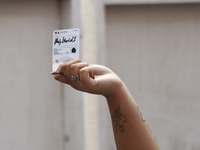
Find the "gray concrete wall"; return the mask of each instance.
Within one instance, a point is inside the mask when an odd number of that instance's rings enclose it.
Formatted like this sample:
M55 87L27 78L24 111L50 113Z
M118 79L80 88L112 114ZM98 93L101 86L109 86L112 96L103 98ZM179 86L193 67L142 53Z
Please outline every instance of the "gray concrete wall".
M22 150L29 149L33 150L88 149L107 149L112 150L116 149L112 132L110 117L105 99L101 96L93 97L74 90L70 87L56 82L50 74L51 68L52 31L56 29L81 28L81 59L90 63L97 63L106 65L115 71L125 82L136 100L154 133L162 149L182 150L187 149L195 150L199 149L199 129L198 125L199 111L198 92L200 88L199 77L199 56L198 47L200 16L199 5L129 5L138 4L137 1L121 1L117 0L103 1L92 1L91 5L83 5L84 0L40 1L11 0L4 2L0 0L0 35L1 39L0 46L1 50L0 67L2 71L0 80L0 149L6 149ZM130 4L125 6L106 6L110 4ZM146 4L157 2L153 1L139 1ZM94 15L89 16L86 14L92 10ZM98 118L87 122L89 117ZM94 32L90 32L91 25ZM90 46L94 47L94 52Z
M199 122L200 114L200 97L199 93L200 89L200 54L199 50L200 44L200 31L199 27L200 23L200 5L153 5L133 6L108 6L106 9L106 28L107 50L107 65L120 76L128 87L139 106L156 137L159 144L162 150L195 150L200 149L199 139L200 131Z
M71 149L75 150L84 149L85 144L84 117L84 108L83 93L75 90L71 88L71 86L60 84L61 88L60 94L63 95L63 115L62 121L63 123L64 145L63 150L71 150ZM63 29L78 28L80 29L80 35L82 35L81 22L81 1L79 0L62 0L60 4L60 25L59 29ZM80 57L82 60L82 38L80 38Z
M59 150L63 149L62 112L62 98L60 93L61 89L60 84L54 81L52 76L50 75L51 69L52 30L59 28L59 15L58 6L56 1L36 2L24 2L8 3L0 2L0 47L1 51L0 60L0 70L1 68L0 82L0 150L7 150Z
M107 5L113 5L126 4L130 5L131 4L163 4L176 3L180 3L178 4L185 3L199 3L200 1L200 0L104 0L104 3Z

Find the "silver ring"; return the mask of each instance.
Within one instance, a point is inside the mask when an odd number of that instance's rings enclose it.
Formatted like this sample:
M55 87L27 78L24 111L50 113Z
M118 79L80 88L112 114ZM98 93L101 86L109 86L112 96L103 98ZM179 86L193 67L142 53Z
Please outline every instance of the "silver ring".
M77 75L78 76L71 76L71 80L77 80L81 78Z

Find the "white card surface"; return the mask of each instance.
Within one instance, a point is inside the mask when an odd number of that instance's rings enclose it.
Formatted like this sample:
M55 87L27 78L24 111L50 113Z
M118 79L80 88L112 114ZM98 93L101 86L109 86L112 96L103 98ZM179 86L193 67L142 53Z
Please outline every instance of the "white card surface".
M53 46L52 63L52 72L55 72L60 64L67 62L74 59L78 59L79 57L79 29L67 29L65 30L57 30L53 31Z

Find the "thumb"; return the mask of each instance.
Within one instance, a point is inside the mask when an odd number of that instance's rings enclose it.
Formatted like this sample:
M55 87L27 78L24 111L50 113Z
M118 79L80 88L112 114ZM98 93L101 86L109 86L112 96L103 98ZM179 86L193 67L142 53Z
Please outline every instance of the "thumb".
M55 74L54 79L63 83L69 84L69 83L65 77L64 75L56 75Z

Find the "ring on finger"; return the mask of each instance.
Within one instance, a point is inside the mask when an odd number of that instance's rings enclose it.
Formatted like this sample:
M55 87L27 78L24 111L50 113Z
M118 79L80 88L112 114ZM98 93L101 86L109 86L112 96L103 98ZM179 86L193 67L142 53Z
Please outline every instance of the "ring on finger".
M76 75L78 76L71 76L71 80L76 80L80 79L80 76Z

